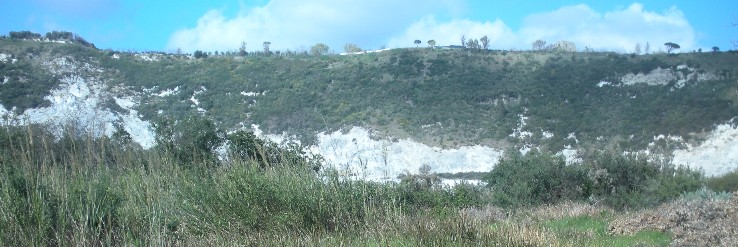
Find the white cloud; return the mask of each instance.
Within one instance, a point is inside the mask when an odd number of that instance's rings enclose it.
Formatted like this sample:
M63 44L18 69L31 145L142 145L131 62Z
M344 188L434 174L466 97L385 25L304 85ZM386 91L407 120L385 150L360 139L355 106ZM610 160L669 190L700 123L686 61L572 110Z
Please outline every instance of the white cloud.
M423 18L409 26L404 33L391 39L391 44L399 46L412 46L412 41L419 38L436 40L438 44L446 45L453 44L460 44L460 36L465 35L471 38L479 38L485 35L491 37L491 47L506 49L511 48L528 49L533 41L541 39L551 43L561 40L572 41L581 49L587 46L596 49L602 49L631 52L638 42L644 47L646 41L650 43L652 51L657 50L666 42L674 42L681 45L683 51L689 50L695 47L695 32L679 9L673 7L661 13L643 10L643 4L633 3L628 8L602 13L598 13L586 5L577 5L564 7L550 12L532 14L524 18L523 22L519 30L513 31L503 22L499 19L492 22L481 22L462 19L456 19L445 22L438 22L431 16Z
M679 44L686 50L695 46L695 36L694 31L679 9L673 7L662 13L658 13L644 10L643 4L633 3L626 9L612 11L601 14L584 5L579 5L564 7L552 12L531 15L526 18L519 34L529 43L537 39L552 41L561 40L568 40L577 43L580 47L589 46L594 48L617 49L631 52L637 42L643 45L648 41L652 48L658 47L667 42L674 42Z
M420 39L424 44L432 38L440 45L459 44L461 34L471 38L480 38L486 34L490 39L492 48L503 49L528 49L534 40L541 39L551 43L561 40L573 41L580 50L587 46L592 48L631 52L637 42L643 46L649 41L652 51L659 50L667 42L674 42L681 45L683 51L694 49L697 45L695 41L695 32L679 9L675 7L659 12L645 10L643 4L635 3L624 9L618 9L602 13L598 12L583 4L563 7L549 12L537 13L526 16L517 30L513 30L500 19L492 21L478 21L460 18L448 18L464 9L464 0L395 1L391 0L362 1L326 0L305 1L300 0L270 0L266 5L257 8L243 9L234 17L228 17L218 10L210 10L199 19L196 26L176 31L171 35L166 49L172 50L180 48L186 51L202 50L211 51L236 50L242 41L247 41L247 51L260 50L264 41L270 41L273 50L308 50L311 45L320 42L328 44L333 51L340 52L345 43L354 43L365 49L375 49L385 45L389 47L413 47L413 40Z
M171 35L167 46L168 50L180 48L186 51L201 50L236 50L242 41L247 41L247 50L261 50L263 41L270 41L272 49L308 49L312 45L319 42L327 43L334 51L341 51L344 43L354 43L366 49L377 48L385 43L388 37L400 33L410 24L428 13L451 13L464 4L459 4L460 0L395 1L391 0L362 1L328 0L309 1L297 0L271 0L265 6L249 9L243 9L236 17L227 17L219 10L210 10L199 19L195 27L179 30Z

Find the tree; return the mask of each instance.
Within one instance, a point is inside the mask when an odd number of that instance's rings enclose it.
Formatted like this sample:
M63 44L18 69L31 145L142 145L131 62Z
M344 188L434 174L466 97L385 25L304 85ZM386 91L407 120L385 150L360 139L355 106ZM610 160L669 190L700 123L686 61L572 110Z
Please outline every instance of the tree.
M194 58L198 59L202 58L206 58L208 56L207 53L204 52L200 50L196 50L194 53Z
M436 46L436 41L434 40L430 40L426 43L428 44L430 48L434 48L435 44Z
M540 40L540 39L533 42L532 45L533 50L543 50L546 45L546 41Z
M75 35L73 33L64 31L53 31L51 32L47 32L45 36L46 39L53 40L64 40L73 41L75 37Z
M636 43L634 50L634 53L637 55L641 54L641 47L640 43Z
M244 41L242 41L240 46L239 49L239 56L245 56L247 55L246 48L246 44L248 44Z
M155 124L157 147L173 154L180 164L186 166L191 166L197 164L213 164L218 161L215 151L225 140L225 132L221 130L213 120L199 116L194 115L178 122L168 118L164 118Z
M650 46L649 42L647 42L644 49L644 54L649 54L650 50Z
M734 47L738 48L738 40L731 40L731 42L734 46ZM732 24L733 27L738 27L738 21L733 23Z
M488 187L492 188L494 192L491 199L494 204L504 207L536 206L543 204L552 204L566 200L574 200L582 198L585 191L580 191L579 186L586 180L586 171L577 166L567 166L565 160L559 156L532 151L523 156L508 150L505 158L501 159L485 178Z
M470 49L480 49L481 47L478 40L476 39L471 39L467 41L467 43L466 47Z
M466 39L465 35L462 35L460 39L461 39L461 44L462 48L466 48Z
M490 40L489 39L486 35L484 36L479 40L481 43L481 45L482 49L486 50L489 48L489 44Z
M676 49L678 49L681 47L677 44L672 42L668 42L664 44L666 47L667 53L672 53L670 52Z
M720 50L720 48L716 46L713 46L712 49L713 52L719 52Z
M41 34L28 31L20 31L18 32L13 31L9 32L9 37L13 39L39 39L41 38Z
M414 43L416 46L417 48L418 46L418 45L422 43L421 40L415 40Z
M263 44L264 52L267 56L268 55L270 54L270 48L271 42L267 41L266 40Z
M344 45L344 48L345 52L349 53L353 53L360 52L363 50L356 45L351 43L348 43Z
M327 53L329 49L329 48L326 44L322 43L318 43L311 47L311 51L310 52L312 55L319 56Z

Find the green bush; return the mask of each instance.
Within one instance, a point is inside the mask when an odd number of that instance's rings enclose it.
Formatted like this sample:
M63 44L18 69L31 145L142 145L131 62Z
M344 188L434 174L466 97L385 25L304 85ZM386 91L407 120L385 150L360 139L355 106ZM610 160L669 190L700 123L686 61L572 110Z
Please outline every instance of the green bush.
M172 154L182 165L187 166L202 164L209 166L217 163L217 159L215 151L225 140L225 135L211 119L195 115L187 118L181 121L176 121L164 118L155 125L157 144L157 148Z
M585 186L591 197L596 200L602 200L605 204L619 209L630 208L652 207L672 199L679 197L682 193L697 190L702 186L704 179L702 173L690 169L686 167L675 167L671 164L661 161L649 161L646 157L626 156L601 152L585 158L584 165L588 167L588 180Z
M582 164L574 164L566 165L563 158L548 154L532 152L522 156L512 149L490 173L486 180L492 189L492 203L504 207L534 206L544 204L551 204L564 200L587 200L591 203L601 203L619 209L652 207L675 198L686 192L694 191L702 187L704 180L702 173L683 167L676 167L664 162L654 162L642 157L626 156L602 152L585 157Z
M585 181L585 172L577 165L567 166L564 158L548 154L543 154L532 151L521 157L515 149L507 152L507 157L500 160L490 173L486 180L488 187L492 188L492 202L503 207L521 207L555 203L565 200L575 200L583 197L583 192L581 186Z
M271 141L259 139L251 132L240 130L227 135L226 139L228 140L230 155L242 161L248 161L253 160L262 168L274 166L291 166L296 165L302 167L306 167L316 172L320 170L323 160L319 155L309 154L305 151L303 147L294 143L289 143L281 146Z
M731 192L738 191L738 169L734 171L720 176L708 178L706 182L706 186L712 190L720 192L720 191Z

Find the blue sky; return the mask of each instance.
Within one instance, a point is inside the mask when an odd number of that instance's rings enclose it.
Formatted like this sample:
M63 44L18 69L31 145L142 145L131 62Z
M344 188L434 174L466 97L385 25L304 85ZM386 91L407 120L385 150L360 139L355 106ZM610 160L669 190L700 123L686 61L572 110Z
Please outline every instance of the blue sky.
M76 32L102 49L149 51L198 50L215 51L236 50L242 41L247 42L247 50L260 50L264 41L272 42L272 49L308 50L311 45L320 42L328 44L334 52L342 52L344 43L354 43L365 49L377 49L381 47L411 47L415 39L426 41L433 38L440 45L458 44L462 35L471 38L490 37L492 49L529 49L532 41L539 39L552 43L562 39L572 41L581 49L586 47L624 52L632 52L636 44L649 43L653 51L660 49L666 41L680 44L684 51L717 46L723 50L734 49L730 41L738 39L738 28L730 25L738 21L738 1L732 0L615 1L449 0L372 0L257 0L253 1L197 0L163 1L137 0L0 0L0 33L6 34L10 31L27 30L40 33L56 30Z

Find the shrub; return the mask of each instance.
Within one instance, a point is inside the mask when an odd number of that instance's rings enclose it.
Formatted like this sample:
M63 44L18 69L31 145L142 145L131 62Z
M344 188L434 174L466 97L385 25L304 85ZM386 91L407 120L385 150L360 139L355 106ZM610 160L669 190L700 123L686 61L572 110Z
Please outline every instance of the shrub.
M597 200L601 200L608 205L620 209L629 208L652 207L671 199L676 198L684 192L697 190L702 186L703 176L700 172L691 170L686 167L677 167L662 161L650 161L645 157L616 155L609 153L598 153L585 159L585 164L589 169L586 187L591 197Z
M170 119L161 119L155 126L155 130L157 134L157 148L172 154L178 161L181 165L190 166L196 164L202 164L211 165L217 162L215 151L225 140L225 135L211 119L195 115L189 117L182 121L174 121Z
M262 168L277 166L296 166L308 168L316 172L320 170L323 159L318 155L309 154L304 151L303 147L294 143L289 143L283 146L280 146L272 141L259 139L251 132L240 130L228 135L226 139L228 140L230 154L241 161L245 161L254 160Z
M720 192L721 191L729 192L738 191L738 168L734 171L720 176L708 178L706 182L706 186L712 190Z
M570 200L582 198L582 191L580 186L584 181L586 173L577 165L567 166L564 158L548 154L539 153L532 151L522 157L515 150L508 152L507 158L503 158L492 170L486 180L488 186L493 189L492 202L503 207L533 206L543 204L552 204L564 200Z

